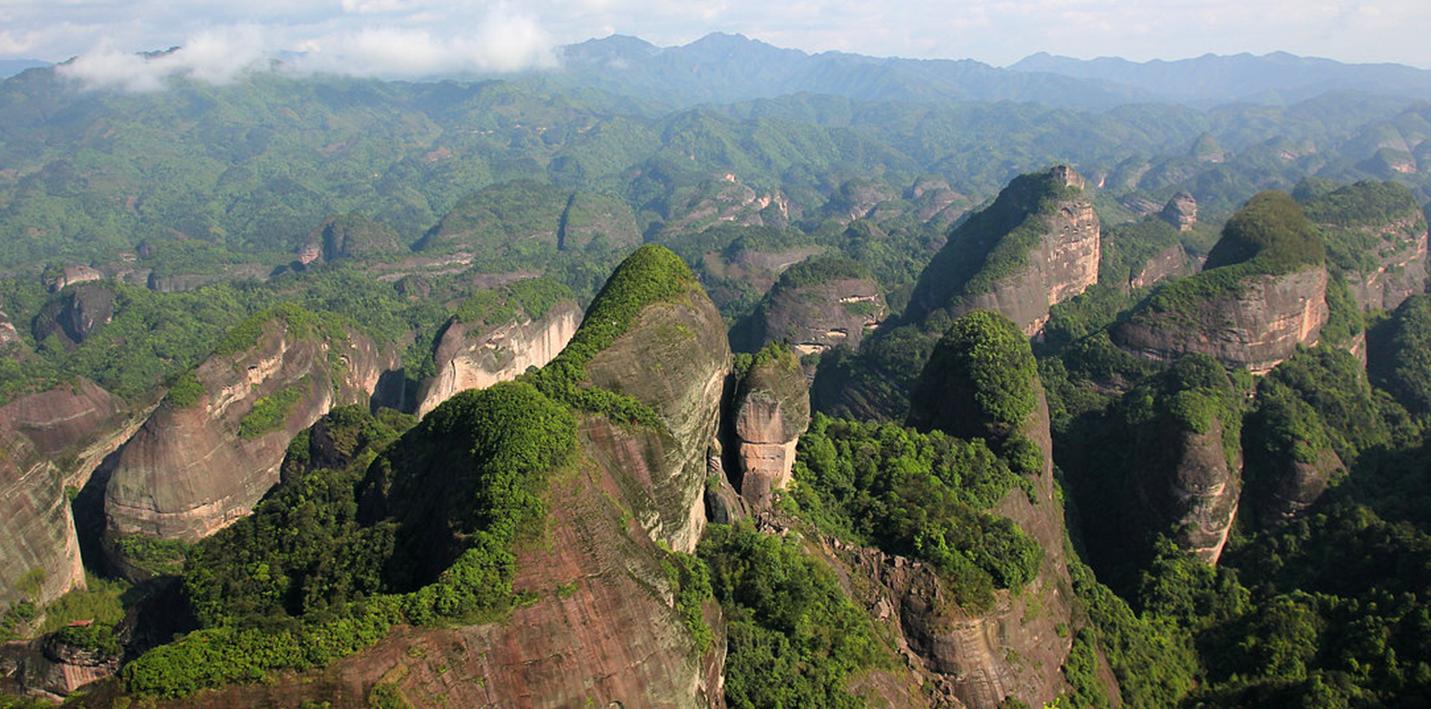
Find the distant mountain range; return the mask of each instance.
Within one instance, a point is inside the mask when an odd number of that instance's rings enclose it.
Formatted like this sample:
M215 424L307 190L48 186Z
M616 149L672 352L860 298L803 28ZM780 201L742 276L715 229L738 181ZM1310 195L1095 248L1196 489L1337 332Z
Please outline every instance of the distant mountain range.
M1180 103L1206 107L1233 102L1288 104L1332 91L1351 91L1431 100L1431 71L1395 64L1350 64L1283 53L1221 56L1211 54L1192 59L1138 63L1116 58L1082 60L1037 53L1005 69L972 60L925 60L875 57L838 52L811 53L778 47L737 34L714 33L680 47L659 47L636 37L615 35L563 47L561 51L566 71L584 84L671 104L723 103L801 93L829 94L864 100L930 101L935 100L1014 101L1073 108L1103 108L1135 102Z
M23 71L27 69L48 66L52 64L41 60L22 58L16 58L14 59L0 59L0 79L7 78Z
M1431 72L1400 64L1349 64L1321 58L1303 57L1283 52L1276 52L1260 56L1246 53L1232 55L1207 54L1200 57L1173 61L1155 60L1139 63L1116 57L1102 57L1088 61L1038 52L1010 66L1011 70L1039 75L1056 74L1079 79L1104 81L1172 101L1196 103L1223 103L1237 101L1264 103L1288 103L1306 99L1329 91L1354 90L1369 93L1394 94L1420 98L1431 97Z

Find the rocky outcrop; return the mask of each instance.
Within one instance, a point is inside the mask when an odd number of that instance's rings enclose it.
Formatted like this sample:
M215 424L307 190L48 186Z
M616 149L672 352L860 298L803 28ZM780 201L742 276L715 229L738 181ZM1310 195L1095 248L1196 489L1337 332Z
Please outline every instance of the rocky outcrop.
M887 316L887 308L881 289L867 271L853 262L839 258L817 257L789 268L770 290L752 315L746 331L735 333L742 346L753 351L769 343L783 343L792 346L800 355L819 354L836 347L858 348L865 336L876 329Z
M1187 275L1192 266L1181 244L1172 244L1156 253L1141 266L1130 274L1129 285L1130 291L1151 286L1171 278Z
M60 297L47 303L34 320L33 332L36 342L42 341L53 335L66 345L71 346L83 342L91 332L112 321L115 311L116 294L112 288L101 283L86 283L66 292Z
M364 335L347 331L343 337L324 337L300 314L289 312L263 321L252 345L231 354L217 354L194 370L192 381L177 386L123 448L106 489L107 547L117 563L124 565L114 546L119 538L138 535L194 542L248 514L254 505L279 479L279 468L290 440L338 403L367 402L383 372L396 366L395 354L381 351Z
M21 345L23 341L11 319L4 311L0 311L0 351L7 350L12 346Z
M628 331L591 359L586 368L589 382L597 386L627 395L652 408L664 425L664 431L628 430L606 424L588 432L603 456L618 462L649 487L649 500L637 511L637 519L650 536L679 551L693 551L705 526L704 501L708 443L716 437L724 382L730 367L731 356L720 315L707 296L696 287L673 301L645 306Z
M1085 179L1070 167L1059 166L1042 173L1020 176L1004 189L992 205L970 217L951 234L949 241L921 276L911 300L910 313L919 321L940 309L955 317L977 309L996 310L1015 322L1026 335L1035 335L1047 320L1051 306L1074 297L1097 281L1101 253L1099 221L1085 187Z
M132 414L125 402L87 379L77 378L72 382L17 399L0 408L0 434L19 433L31 440L39 454L61 464L66 485L78 488L83 486L97 465L131 436L145 417Z
M418 395L418 415L423 416L461 390L486 388L497 382L514 379L532 367L540 368L553 359L572 338L580 321L581 311L573 301L562 301L534 320L522 316L519 321L491 327L480 325L473 327L455 319L450 322L439 339L434 355L438 374L422 382Z
M351 258L368 258L394 253L400 250L399 238L395 230L388 226L358 214L347 214L328 217L309 234L296 252L298 260L305 265L320 259L327 262Z
M770 509L773 491L786 487L791 478L798 440L808 427L810 420L810 407L807 383L798 359L792 351L773 348L762 352L738 385L733 411L736 455L739 465L738 490L753 512Z
M1115 342L1126 350L1155 360L1169 361L1185 353L1198 352L1212 356L1228 366L1245 368L1257 374L1265 373L1293 354L1298 346L1315 344L1329 314L1325 299L1328 276L1324 268L1314 268L1283 275L1269 274L1250 276L1240 281L1238 291L1192 304L1187 311L1144 312L1116 326L1111 333Z
M1324 249L1315 230L1296 203L1283 192L1264 192L1255 196L1229 220L1220 240L1211 251L1203 273L1162 286L1134 310L1130 317L1114 326L1110 333L1114 342L1129 352L1166 362L1186 353L1206 353L1230 367L1242 367L1261 375L1294 353L1298 346L1315 344L1330 314L1326 298L1329 274L1324 264Z
M1172 532L1176 545L1207 563L1214 564L1218 561L1235 519L1241 492L1241 457L1230 462L1223 446L1223 423L1214 417L1208 431L1199 432L1171 423L1161 426L1151 444L1141 449L1150 457L1144 474L1137 477L1139 493L1153 515L1156 529Z
M0 607L8 607L24 600L42 607L72 589L85 587L85 580L74 523L62 476L58 468L38 452L26 436L10 432L0 435L0 540L5 540L0 546Z
M89 282L103 280L103 274L98 270L90 266L77 264L63 267L53 274L46 276L45 285L52 292L58 292L68 287Z
M1198 206L1194 196L1184 191L1180 191L1171 198L1159 213L1159 217L1175 228L1180 232L1190 231L1197 223L1198 215Z

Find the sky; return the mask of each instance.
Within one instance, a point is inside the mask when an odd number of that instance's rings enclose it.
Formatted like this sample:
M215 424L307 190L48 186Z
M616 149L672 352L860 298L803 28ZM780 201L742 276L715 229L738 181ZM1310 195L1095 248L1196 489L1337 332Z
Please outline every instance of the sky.
M158 86L172 73L221 82L281 52L302 52L291 64L298 70L399 77L470 70L486 72L558 66L556 46L615 33L639 36L660 45L683 44L713 31L736 32L783 47L923 58L971 58L1002 66L1039 51L1078 57L1119 56L1136 60L1279 50L1346 61L1391 61L1431 69L1431 1L1419 0L890 0L524 0L0 0L0 58L28 57L58 62L78 55L74 75L92 83L122 83L137 91ZM144 63L132 52L183 46L182 52Z

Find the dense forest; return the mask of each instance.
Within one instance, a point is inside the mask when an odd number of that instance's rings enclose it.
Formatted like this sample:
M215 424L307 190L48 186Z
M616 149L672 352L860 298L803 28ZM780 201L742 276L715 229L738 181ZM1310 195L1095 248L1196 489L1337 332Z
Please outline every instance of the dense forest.
M571 48L569 73L411 83L257 72L223 86L182 78L153 93L79 89L50 67L30 68L0 83L0 605L0 707L241 705L322 706L538 705L693 706L1417 707L1431 704L1431 467L1431 302L1427 259L1431 108L1407 96L1321 93L1282 103L1163 104L1097 77L1058 78L1059 58L1031 58L1021 74L977 66L798 54L758 92L747 74L776 48L720 35L666 56L620 37ZM703 87L666 92L670 71L716 63ZM635 66L618 81L601 69L616 55ZM866 81L841 91L829 72Z

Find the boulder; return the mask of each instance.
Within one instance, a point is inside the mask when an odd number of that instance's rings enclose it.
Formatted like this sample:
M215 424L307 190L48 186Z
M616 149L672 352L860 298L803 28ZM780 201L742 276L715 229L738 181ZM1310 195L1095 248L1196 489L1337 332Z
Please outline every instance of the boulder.
M770 508L773 491L784 488L791 479L798 440L808 427L810 420L810 406L807 382L797 357L789 349L769 348L760 354L739 383L733 408L736 457L740 465L738 491L751 510L758 512Z

